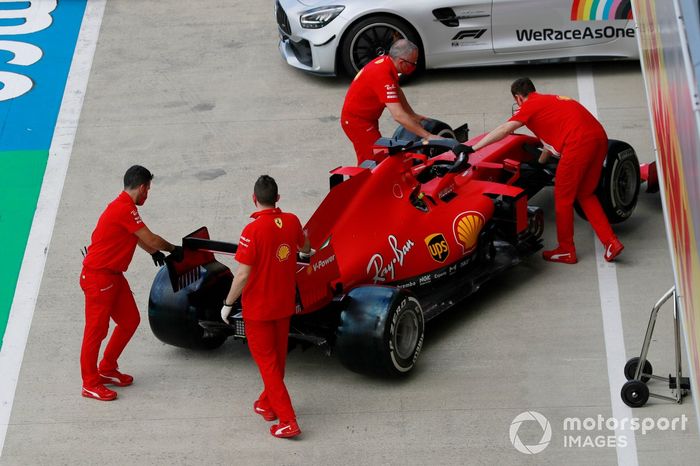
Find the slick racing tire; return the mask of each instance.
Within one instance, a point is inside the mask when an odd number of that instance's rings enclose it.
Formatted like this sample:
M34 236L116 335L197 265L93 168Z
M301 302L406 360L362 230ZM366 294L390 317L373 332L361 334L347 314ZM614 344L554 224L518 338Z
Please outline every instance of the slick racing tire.
M431 133L447 139L456 139L455 133L452 127L446 123L432 118L421 121L421 126L427 131ZM421 139L419 136L408 130L403 125L399 125L391 137L394 139L405 141L417 141Z
M368 63L376 57L384 55L388 56L392 43L399 39L407 39L419 47L419 65L414 74L422 68L424 63L419 36L409 24L398 18L385 15L378 15L366 18L353 25L345 34L341 42L339 60L345 73L352 78Z
M227 338L226 334L210 332L199 326L201 320L220 321L221 304L232 281L232 275L229 269L217 261L205 265L201 276L198 280L177 292L173 292L167 268L163 267L158 271L150 291L148 313L150 327L154 335L161 341L170 345L191 349L212 350L221 346Z
M348 295L348 304L341 314L336 336L335 350L342 364L353 371L361 373L397 377L406 375L413 369L422 347L424 336L424 318L420 304L414 296L405 290L390 287L376 286L364 286L353 289Z
M596 194L608 219L611 224L621 223L631 216L636 206L641 182L639 162L634 149L627 143L616 140L609 140L608 151L604 164ZM575 206L576 211L583 219L587 218L577 202Z

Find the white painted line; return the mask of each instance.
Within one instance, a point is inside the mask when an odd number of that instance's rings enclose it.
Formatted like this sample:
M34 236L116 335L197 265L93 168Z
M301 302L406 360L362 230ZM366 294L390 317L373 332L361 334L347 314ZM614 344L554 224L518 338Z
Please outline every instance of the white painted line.
M613 418L619 421L634 417L630 408L622 402L620 391L626 380L624 376L624 366L626 362L626 355L619 297L619 290L615 263L606 262L603 257L604 249L597 237L593 234L595 249L600 299L603 321L609 385ZM597 118L597 108L592 71L590 65L578 65L577 70L579 101ZM622 446L618 442L616 448L618 465L625 466L638 466L638 461L635 431L619 428L614 431L617 438L625 437L626 445Z
M89 76L104 11L106 0L88 0L74 53L53 138L51 143L46 169L13 300L0 356L0 438L0 458L3 449L9 423L17 383L32 320L57 213Z

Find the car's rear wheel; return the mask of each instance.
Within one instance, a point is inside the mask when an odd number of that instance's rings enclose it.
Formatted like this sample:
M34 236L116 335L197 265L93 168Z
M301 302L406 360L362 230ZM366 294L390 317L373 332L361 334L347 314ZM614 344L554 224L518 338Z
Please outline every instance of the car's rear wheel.
M379 56L388 55L392 44L398 39L406 39L421 47L418 35L408 23L392 16L378 15L361 20L350 28L346 33L341 43L340 59L343 69L348 76L352 77L369 62ZM419 53L419 68L423 62L422 53Z
M166 267L161 268L155 278L150 291L148 313L150 327L155 336L164 343L179 347L193 349L213 350L221 346L227 338L226 334L206 330L198 324L201 320L219 321L220 304L232 280L232 274L226 266L216 261L205 265L199 279L181 290L174 293Z
M401 376L411 372L420 353L424 336L424 319L422 309L416 298L405 290L380 286L363 286L353 289L348 295L348 305L341 313L339 326L336 334L335 350L342 364L355 372L394 376Z

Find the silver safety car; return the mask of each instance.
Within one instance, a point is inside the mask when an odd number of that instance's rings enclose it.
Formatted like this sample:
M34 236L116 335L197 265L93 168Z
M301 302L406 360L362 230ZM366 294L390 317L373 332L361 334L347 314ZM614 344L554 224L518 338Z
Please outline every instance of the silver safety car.
M421 66L427 69L504 64L610 58L638 59L635 24L632 18L631 0L275 0L275 12L280 36L279 50L289 65L319 75L354 74L373 58L386 53L394 41L406 37L420 47Z

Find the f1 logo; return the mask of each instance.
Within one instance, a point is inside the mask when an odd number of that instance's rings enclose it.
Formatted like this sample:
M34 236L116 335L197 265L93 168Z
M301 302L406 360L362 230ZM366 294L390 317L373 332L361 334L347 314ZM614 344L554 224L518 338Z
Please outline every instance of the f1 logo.
M465 30L458 32L452 40L460 40L468 38L479 39L488 29L475 29L473 30Z

